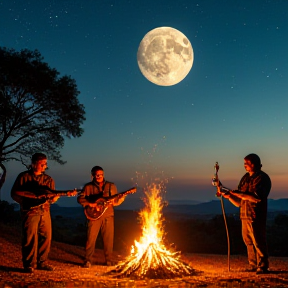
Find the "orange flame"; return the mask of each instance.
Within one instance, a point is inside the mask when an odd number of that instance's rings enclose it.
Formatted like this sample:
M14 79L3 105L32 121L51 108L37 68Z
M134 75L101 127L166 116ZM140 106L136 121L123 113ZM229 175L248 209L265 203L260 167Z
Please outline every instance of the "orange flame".
M134 245L131 250L131 254L123 261L119 263L115 270L121 273L120 274L140 276L140 277L161 278L169 278L179 276L187 275L191 274L192 270L188 265L180 261L180 253L167 250L163 242L163 238L164 234L163 225L164 220L162 215L163 203L161 192L163 188L163 183L161 184L152 184L144 191L146 198L145 208L139 213L142 223L142 235L139 241L135 240Z

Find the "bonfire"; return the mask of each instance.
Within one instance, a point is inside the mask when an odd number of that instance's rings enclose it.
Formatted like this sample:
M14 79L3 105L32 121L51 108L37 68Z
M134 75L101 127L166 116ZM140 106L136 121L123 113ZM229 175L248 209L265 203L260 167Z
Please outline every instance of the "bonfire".
M116 266L114 271L118 272L118 276L131 276L135 278L166 279L191 275L194 270L187 264L180 260L181 256L181 252L169 251L164 244L164 228L163 224L164 218L162 212L164 204L161 195L163 188L163 184L151 184L144 191L146 197L144 198L145 208L139 212L139 214L142 224L142 235L139 241L134 240L134 245L132 246L130 255Z

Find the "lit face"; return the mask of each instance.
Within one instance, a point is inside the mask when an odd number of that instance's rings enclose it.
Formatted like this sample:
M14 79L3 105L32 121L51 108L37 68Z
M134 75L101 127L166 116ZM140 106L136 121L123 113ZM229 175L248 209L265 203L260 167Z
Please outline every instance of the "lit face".
M93 176L95 179L97 183L102 183L104 180L104 171L100 170L96 171L95 171L93 175Z
M244 158L244 167L247 172L250 173L254 172L254 164L250 162L252 161L249 160L245 160Z
M42 159L44 160L39 160L32 164L32 167L35 175L39 175L43 173L47 168L47 159Z

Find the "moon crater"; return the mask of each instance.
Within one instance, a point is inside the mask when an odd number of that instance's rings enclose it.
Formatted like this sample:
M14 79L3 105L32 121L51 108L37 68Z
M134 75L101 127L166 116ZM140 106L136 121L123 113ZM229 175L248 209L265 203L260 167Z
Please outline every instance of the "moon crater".
M162 86L169 86L177 84L186 77L192 67L194 58L193 49L191 43L185 35L176 29L169 27L161 27L152 30L145 35L140 44L138 49L137 56L138 65L143 75L150 81L155 84Z

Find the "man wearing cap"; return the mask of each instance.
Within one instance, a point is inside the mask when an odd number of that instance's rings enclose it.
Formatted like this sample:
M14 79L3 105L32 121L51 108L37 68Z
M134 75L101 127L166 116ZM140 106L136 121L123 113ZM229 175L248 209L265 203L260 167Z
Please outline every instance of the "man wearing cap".
M267 203L267 199L271 189L271 181L269 176L261 170L262 165L259 156L255 154L249 154L244 159L244 167L247 172L242 178L238 186L238 190L231 190L223 195L227 199L236 206L240 208L240 217L242 224L242 237L247 249L249 268L244 271L248 272L255 272L258 274L268 273L269 264L268 259L268 254L266 238ZM221 186L219 186L217 191L221 193Z
M46 201L46 200L37 199L37 196L44 187L55 191L55 184L53 179L48 175L44 173L47 168L47 158L45 154L41 153L35 153L32 157L32 163L30 169L19 174L12 188L11 193L12 199L20 204L20 208L22 221L22 259L25 273L33 273L35 269L53 271L54 267L46 263L50 249L52 232L51 226L50 205L58 200L59 196L55 196Z
M101 217L95 220L87 219L87 238L85 250L86 251L85 255L84 268L91 268L92 258L95 250L95 246L98 234L100 230L103 239L105 260L108 267L114 264L112 256L113 251L114 231L114 210L113 206L118 206L124 201L124 197L120 198L116 197L111 201L110 201L107 208ZM90 207L95 207L95 204L93 200L99 196L99 198L104 197L109 197L117 194L117 189L115 184L111 182L105 180L103 168L99 166L94 166L91 170L92 181L86 184L77 199L78 203L82 205L84 209Z

